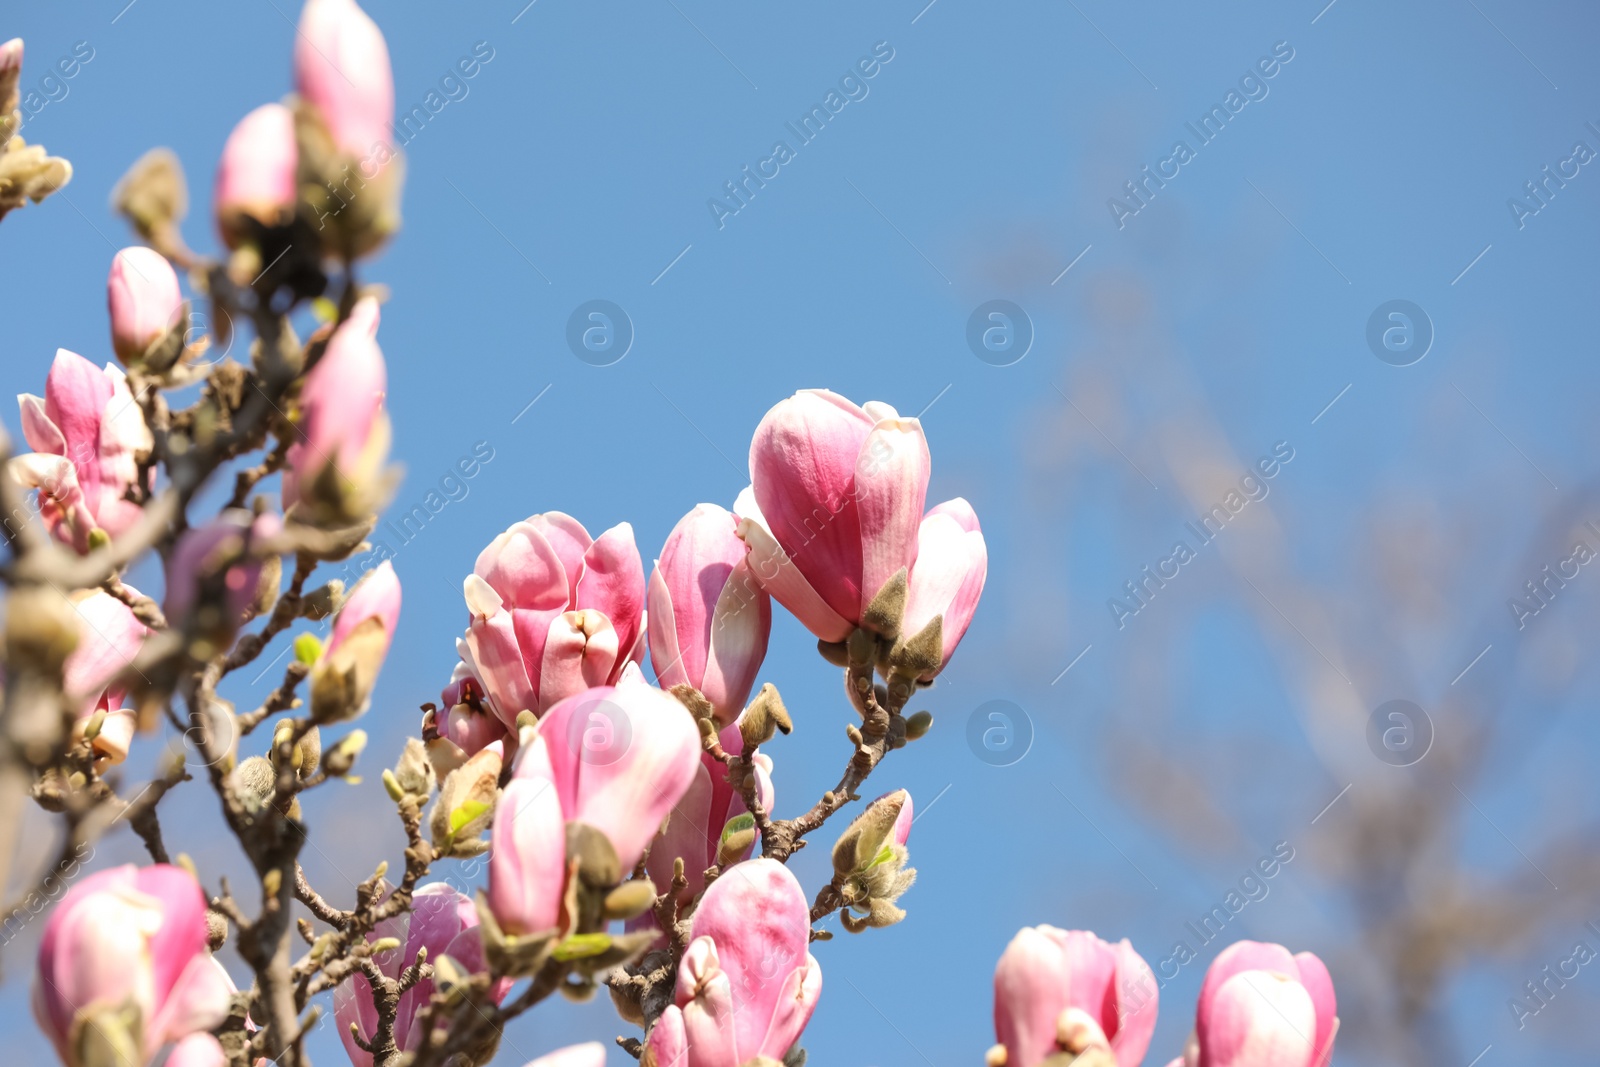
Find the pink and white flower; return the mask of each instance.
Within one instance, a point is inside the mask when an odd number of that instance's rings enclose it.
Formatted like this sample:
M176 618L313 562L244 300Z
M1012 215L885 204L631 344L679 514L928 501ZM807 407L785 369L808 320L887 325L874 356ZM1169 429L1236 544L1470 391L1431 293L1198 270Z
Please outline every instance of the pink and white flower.
M713 504L700 504L676 524L649 579L649 636L652 664L664 689L687 683L700 691L711 704L719 725L731 724L746 704L766 651L771 624L770 596L755 582L746 559L747 548L737 535L738 517Z
M147 1060L163 1046L219 1025L227 1015L233 986L206 948L205 898L193 876L179 867L157 865L141 869L131 864L96 873L70 889L48 919L39 949L33 995L34 1016L67 1067L80 1067L78 1039L85 1025L96 1019L98 1025L129 1025L116 1017L128 1008L138 1015L128 1033L137 1034Z
M1022 929L1010 943L996 966L994 981L994 1015L997 1040L1007 1049L1006 1067L1033 1067L1054 1054L1064 1021L1080 1031L1087 1042L1109 1048L1120 1067L1138 1067L1146 1053L1157 1021L1158 989L1152 971L1127 940L1112 945L1088 931L1070 931L1044 925Z
M92 530L98 528L115 537L132 526L142 515L139 505L124 497L138 479L137 455L152 448L152 438L121 370L109 364L102 370L75 353L60 349L47 376L44 398L25 393L18 396L23 433L34 452L13 458L10 470L22 485L39 490L40 513L56 538L87 553Z
M649 1067L740 1067L759 1055L780 1062L799 1039L816 1006L822 987L821 967L809 953L809 903L799 883L783 864L764 858L741 863L711 885L690 920L692 940L680 964L674 1003L647 1034L644 1061Z
M525 710L541 716L561 700L597 686L616 685L627 665L642 660L645 648L645 587L642 566L630 524L619 524L593 540L577 519L552 511L514 524L482 551L463 587L471 618L465 637L456 645L470 676L480 682L489 706L508 729L515 729L517 715Z

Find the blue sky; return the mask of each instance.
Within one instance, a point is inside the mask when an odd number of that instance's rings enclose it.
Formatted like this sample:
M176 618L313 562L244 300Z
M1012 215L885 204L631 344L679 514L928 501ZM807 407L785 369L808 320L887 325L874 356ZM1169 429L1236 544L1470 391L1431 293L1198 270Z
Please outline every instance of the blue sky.
M983 521L992 567L983 606L955 662L925 699L936 728L873 776L873 791L907 785L923 808L910 844L921 875L901 926L817 945L826 991L805 1042L817 1063L972 1064L989 1044L992 964L1017 926L1042 922L1129 937L1152 963L1280 840L1297 849L1265 898L1239 914L1237 934L1332 954L1356 933L1320 877L1337 805L1383 795L1385 768L1365 752L1364 712L1394 697L1437 709L1491 673L1507 673L1506 713L1539 730L1474 796L1462 848L1486 873L1513 871L1552 834L1594 814L1595 725L1565 711L1593 705L1591 577L1519 631L1506 602L1571 547L1541 530L1562 508L1595 520L1594 256L1600 165L1586 164L1537 206L1523 187L1600 140L1595 11L1582 3L1433 0L1398 7L1359 1L1124 6L1100 0L983 5L957 0L777 7L662 0L634 4L545 0L445 5L369 2L389 40L400 109L447 101L408 142L404 232L362 275L392 289L381 327L403 483L392 511L409 511L476 445L494 457L397 557L405 615L371 713L370 770L392 759L453 665L462 580L482 544L527 513L566 510L594 531L630 520L648 562L678 518L701 500L732 504L760 414L796 389L818 385L922 415L935 460L930 500L967 496ZM7 11L0 34L27 39L26 85L84 41L94 56L45 98L22 132L75 164L70 187L0 225L7 331L3 392L38 391L55 347L109 359L102 279L127 232L106 206L113 182L149 146L170 145L189 170L192 245L215 251L207 204L215 158L237 118L288 91L294 10L288 0L209 5L182 0L99 1ZM1517 1030L1504 1002L1583 933L1576 923L1463 973L1447 1002L1460 1061L1580 1063L1570 1035L1598 980L1586 970L1550 1011ZM779 611L764 677L782 688L799 729L773 747L780 813L800 811L838 777L848 705L802 629ZM1238 820L1234 845L1196 856L1130 800L1124 734L1154 722ZM401 851L399 828L382 821L375 772L365 788L311 798L320 825L307 868L333 894ZM1275 447L1292 451L1257 502L1121 628L1107 603ZM605 1006L551 1003L515 1025L498 1062L516 1065L566 1042L627 1032ZM968 718L995 699L1020 707L1035 736L1022 760L997 768L967 748ZM1393 299L1420 306L1434 334L1425 358L1397 368L1368 348L1368 318ZM992 299L1021 306L1034 336L1024 359L996 367L968 347L968 317ZM624 359L597 367L568 349L568 318L594 299L623 308L634 337ZM1360 568L1355 550L1371 527L1414 518L1451 533L1390 574ZM217 841L211 798L195 783L168 830L209 875L241 869ZM1178 1053L1211 945L1167 987L1151 1063ZM1281 599L1260 564L1304 575L1310 589L1372 591L1353 605ZM736 212L723 185L763 166L781 139L793 154ZM8 951L0 1019L25 1013L25 957ZM847 101L809 143L790 128L833 90ZM822 842L793 863L809 890L825 878ZM442 82L473 49L493 55L469 81ZM1231 117L1208 144L1190 130L1217 104ZM1313 616L1324 605L1348 641L1331 651ZM1348 685L1328 706L1361 712L1320 718L1317 684ZM13 1026L17 1055L43 1063L40 1039ZM1391 595L1437 604L1417 616L1388 612ZM100 846L107 861L138 858L125 835ZM342 1061L331 1031L317 1037L320 1062ZM1137 202L1124 188L1168 167Z

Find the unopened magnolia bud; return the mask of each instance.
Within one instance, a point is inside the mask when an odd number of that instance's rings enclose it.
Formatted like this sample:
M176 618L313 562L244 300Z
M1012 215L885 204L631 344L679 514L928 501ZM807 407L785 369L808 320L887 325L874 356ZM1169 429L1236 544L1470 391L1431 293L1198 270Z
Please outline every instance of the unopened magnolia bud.
M908 585L908 570L902 566L879 590L863 612L862 626L892 640L899 636L905 609Z
M1008 1058L1006 1047L1002 1044L996 1044L987 1051L985 1058L986 1067L1006 1067Z
M187 213L187 186L181 165L171 149L155 148L145 153L121 178L112 194L113 205L130 223L139 236L158 248L169 250L177 231L177 225Z
M936 615L921 631L897 643L889 656L890 664L898 671L904 672L914 677L927 677L937 673L943 661L942 618Z
M690 712L696 720L714 718L714 709L711 703L699 689L692 685L683 683L671 687L670 691Z
M408 738L392 776L403 794L409 794L425 799L433 790L435 783L435 774L424 745L418 738Z
M352 768L357 758L364 749L368 739L366 732L358 729L353 731L323 753L321 764L323 771L330 777L345 777Z
M902 789L882 796L868 805L836 842L833 853L833 864L837 874L846 875L864 870L880 861L885 847L894 838L900 838L894 842L902 845L904 839L898 831L902 812L911 799L909 793Z
M857 748L863 744L863 737L860 729L852 724L846 724L846 728L847 737Z
M336 613L342 606L345 599L345 587L342 580L334 579L304 596L305 613L308 618L320 619Z
M262 805L270 803L275 796L277 773L269 759L261 756L252 756L242 761L233 772L233 779L239 790Z
M817 644L819 653L826 661L836 667L843 668L849 665L848 645L844 642L831 642L820 639Z
M793 725L776 687L768 683L763 685L760 691L740 718L739 727L746 754L769 740L778 732L787 734L792 731Z
M905 736L907 740L917 740L926 734L931 727L933 717L930 712L923 710L915 713L905 720Z
M391 770L386 769L382 772L381 779L389 796L397 803L403 800L407 794L405 790L395 775Z
M5 607L6 660L10 671L27 668L47 675L57 673L78 644L80 635L78 617L68 599L54 589L40 586L24 586L13 590ZM0 478L10 476L0 471Z
M725 868L741 861L753 846L757 835L757 830L752 826L729 833L725 832L719 846L717 861L719 866Z
M370 955L376 956L383 953L395 951L401 947L400 939L393 937L384 937L371 942Z
M442 856L468 856L480 853L486 846L477 838L488 825L498 793L497 784L502 766L500 754L495 748L484 748L450 773L440 785L439 796L430 815L430 830L435 850Z
M226 942L229 932L229 924L227 918L219 911L208 909L206 913L207 945L212 952L219 951Z
M282 571L282 558L271 554L263 560L255 592L246 618L258 617L270 613L275 606L280 594Z
M615 886L621 881L622 872L614 846L602 831L579 822L568 822L565 827L567 860L578 864L580 876L587 885L597 888Z
M654 884L647 880L636 880L626 882L609 892L604 899L604 912L607 919L628 920L643 914L653 906L656 896Z

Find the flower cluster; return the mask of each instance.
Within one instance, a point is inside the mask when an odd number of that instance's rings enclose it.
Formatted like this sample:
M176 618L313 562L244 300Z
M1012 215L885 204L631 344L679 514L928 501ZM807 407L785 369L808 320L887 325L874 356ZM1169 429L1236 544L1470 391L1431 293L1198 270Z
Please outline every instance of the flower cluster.
M1076 1062L1099 1067L1136 1067L1143 1062L1155 1029L1159 995L1154 973L1127 940L1111 945L1090 932L1044 926L1021 929L1001 956L994 973L994 1015L997 1044L988 1055L988 1067L1055 1067ZM1319 958L1310 953L1291 954L1281 946L1241 940L1220 952L1204 977L1194 1030L1181 1055L1167 1067L1328 1067L1339 1022L1332 979Z

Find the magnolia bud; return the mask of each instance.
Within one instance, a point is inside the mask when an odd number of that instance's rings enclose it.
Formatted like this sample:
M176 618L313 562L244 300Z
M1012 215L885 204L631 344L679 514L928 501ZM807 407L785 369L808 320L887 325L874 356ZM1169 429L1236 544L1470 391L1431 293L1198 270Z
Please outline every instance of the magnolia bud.
M358 729L353 731L323 753L321 764L324 773L331 777L344 777L348 775L360 753L364 750L368 739L366 732Z
M433 790L435 783L435 773L423 743L418 738L408 738L399 760L391 776L402 793L425 799Z
M776 687L766 682L738 721L745 752L749 753L756 747L770 740L778 731L787 734L792 731L793 725Z
M430 830L435 851L442 857L466 857L479 854L489 846L477 837L488 825L498 793L497 784L503 763L497 746L491 746L476 753L462 765L449 773L440 786L438 799L430 816Z
M926 734L931 727L933 717L929 711L921 710L906 718L905 723L905 736L907 740L917 740Z
M892 640L899 636L906 603L908 572L907 568L901 568L881 587L867 606L863 614L862 626Z

